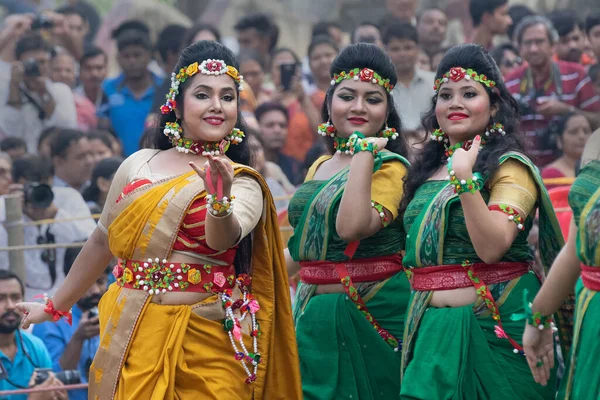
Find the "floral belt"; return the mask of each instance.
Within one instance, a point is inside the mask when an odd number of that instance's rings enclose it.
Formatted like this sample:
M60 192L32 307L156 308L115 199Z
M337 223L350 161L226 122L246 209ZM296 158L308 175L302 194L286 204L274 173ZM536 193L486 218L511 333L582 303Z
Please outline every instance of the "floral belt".
M376 281L388 278L403 270L402 269L402 257L398 255L373 258L352 260L342 262L322 261L300 261L301 268L299 273L300 279L303 283L312 284L331 284L340 283L340 277L337 268L338 264L344 264L347 272L354 282L363 282Z
M600 268L596 267L588 266L581 264L582 271L581 275L584 286L589 289L595 291L600 291Z
M126 288L143 290L152 295L156 295L173 291L184 292L220 293L227 289L233 289L236 284L236 274L233 266L218 266L207 264L171 263L157 258L145 261L127 260L120 260L112 271L119 285Z

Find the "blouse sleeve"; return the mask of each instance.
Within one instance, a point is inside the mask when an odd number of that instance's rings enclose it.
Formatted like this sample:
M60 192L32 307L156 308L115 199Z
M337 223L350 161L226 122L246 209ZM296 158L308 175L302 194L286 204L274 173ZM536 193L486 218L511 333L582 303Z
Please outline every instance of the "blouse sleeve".
M406 174L407 170L406 166L400 161L391 161L383 164L379 170L374 173L371 188L371 197L372 201L379 203L393 215L393 219L397 218L399 211L400 204L403 194L403 179Z
M248 175L237 175L233 182L231 191L233 196L235 196L234 205L234 215L237 219L241 229L240 240L247 236L256 226L262 215L263 209L263 195L262 190L259 184L255 179Z
M537 184L529 168L522 163L516 160L510 159L503 163L499 168L493 177L490 183L490 187L491 193L488 206L494 206L507 205L519 211L524 219L534 211L534 209L538 196L538 189Z

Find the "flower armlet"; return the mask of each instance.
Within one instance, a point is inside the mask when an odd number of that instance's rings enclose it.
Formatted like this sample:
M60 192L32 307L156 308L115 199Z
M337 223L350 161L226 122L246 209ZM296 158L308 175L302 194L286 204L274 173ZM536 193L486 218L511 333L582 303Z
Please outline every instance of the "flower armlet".
M388 218L385 212L385 207L378 203L374 201L371 201L371 205L373 209L374 209L378 212L382 222L382 226L385 228L386 227L391 223L390 218Z
M493 211L500 211L508 216L508 220L514 222L519 230L520 231L525 231L524 219L515 209L505 204L499 204L497 205L492 205L487 208Z

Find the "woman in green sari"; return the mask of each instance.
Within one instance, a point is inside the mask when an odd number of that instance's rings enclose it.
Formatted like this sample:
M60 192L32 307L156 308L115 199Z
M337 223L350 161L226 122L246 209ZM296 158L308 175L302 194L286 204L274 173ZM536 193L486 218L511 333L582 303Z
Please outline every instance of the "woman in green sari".
M410 287L402 268L399 252L404 249L404 234L401 222L396 220L403 190L398 182L405 174L408 163L401 155L407 154L405 142L398 134L400 123L390 92L396 82L395 68L389 57L375 45L362 43L349 46L340 53L331 66L332 85L328 91L322 118L328 123L319 126L319 132L326 136L336 154L319 158L309 170L304 184L297 190L288 207L289 219L294 231L288 245L287 264L290 277L299 270L300 281L294 313L299 351L304 399L398 399L400 369L400 340L403 334L404 318Z
M510 319L513 314L523 312L523 296L533 297L540 287L540 279L532 269L534 258L526 240L537 210L539 212L541 253L546 266L550 264L562 244L562 236L538 170L524 154L516 134L517 105L506 89L498 68L491 57L481 46L469 44L455 47L448 51L438 68L432 107L422 120L431 133L432 142L427 145L406 178L403 203L406 238L406 254L403 261L413 289L407 314L403 341L401 399L550 399L555 396L556 372L551 370L548 387L538 386L530 376L521 345L516 341L523 333L522 323Z
M569 193L569 203L572 209L573 215L567 243L556 259L552 270L530 308L528 321L523 338L528 361L535 380L543 385L547 383L548 367L543 360L553 358L552 334L548 326L544 322L550 319L543 316L552 315L560 306L563 299L571 293L576 283L576 305L573 341L564 379L561 383L558 399L596 400L600 394L600 378L596 370L600 347L598 340L600 336L600 295L600 248L600 130L597 130L587 143L581 162L581 170ZM542 319L541 324L535 318Z

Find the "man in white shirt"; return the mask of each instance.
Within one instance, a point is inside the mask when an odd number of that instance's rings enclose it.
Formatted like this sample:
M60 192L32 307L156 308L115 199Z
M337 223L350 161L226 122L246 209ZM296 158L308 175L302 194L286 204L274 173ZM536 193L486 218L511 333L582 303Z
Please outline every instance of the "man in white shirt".
M15 56L18 61L12 64L5 62L0 62L0 130L9 136L22 137L27 142L28 151L34 153L37 148L38 137L43 129L54 126L75 128L77 124L74 98L71 90L66 84L49 81L49 64L52 50L49 44L37 31L26 35L19 39L15 47Z
M416 28L409 24L390 25L386 30L383 39L388 54L396 66L398 81L391 93L397 110L401 118L402 128L406 131L416 131L421 129L421 115L430 108L433 95L433 89L435 73L422 70L416 67L419 51L417 33Z

